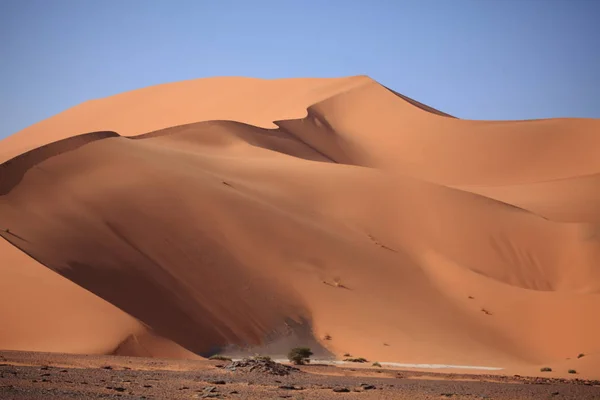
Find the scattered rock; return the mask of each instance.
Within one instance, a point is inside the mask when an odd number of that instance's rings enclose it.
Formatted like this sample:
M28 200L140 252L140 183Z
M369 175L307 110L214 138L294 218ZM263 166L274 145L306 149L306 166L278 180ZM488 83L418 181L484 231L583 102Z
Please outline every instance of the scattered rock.
M198 396L201 398L215 398L220 396L219 392L218 394L215 386L207 386L202 390L202 394Z
M281 364L268 359L247 358L239 361L233 361L227 366L225 368L231 371L240 372L254 372L265 373L273 375L283 376L288 375L293 372L299 372L301 371L297 368Z
M347 388L345 387L341 387L339 388L335 388L334 387L333 392L340 393L347 393L351 391Z
M376 388L375 386L371 384L361 383L360 386L361 386L363 390L372 390Z
M283 385L279 386L280 389L291 390L304 390L304 388L303 387L299 387L294 385Z

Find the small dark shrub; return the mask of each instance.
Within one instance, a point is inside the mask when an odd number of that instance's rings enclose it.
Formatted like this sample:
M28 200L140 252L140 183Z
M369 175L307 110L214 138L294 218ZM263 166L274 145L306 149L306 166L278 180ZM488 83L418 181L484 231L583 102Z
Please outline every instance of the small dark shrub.
M380 363L379 362L375 362L371 365L375 367L380 367L380 368L382 367Z
M583 357L586 355L582 353L580 353L577 357L578 359Z
M539 370L542 372L551 372L552 370L552 369L548 367L544 367Z
M568 372L570 374L576 374L577 372L577 371L573 369L569 369Z
M357 358L348 358L344 359L345 362L349 362L364 363L368 361L364 358L361 357Z
M292 348L288 354L288 359L292 362L297 365L301 365L310 361L309 359L313 354L310 348L302 347L297 348Z

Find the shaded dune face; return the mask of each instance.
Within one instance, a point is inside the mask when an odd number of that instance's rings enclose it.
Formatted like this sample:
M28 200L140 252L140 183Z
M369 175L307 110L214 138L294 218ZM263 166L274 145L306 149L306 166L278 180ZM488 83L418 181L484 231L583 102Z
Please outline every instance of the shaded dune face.
M363 76L339 80L293 81L266 81L261 99L221 100L234 108L223 111L189 107L190 100L206 93L189 87L214 90L225 82L175 84L128 93L82 105L89 119L79 118L75 108L17 135L28 140L0 142L1 154L14 154L18 148L33 148L0 164L0 236L38 262L36 268L47 268L86 290L72 296L85 304L104 301L106 322L120 327L104 341L90 334L89 344L62 350L179 357L207 356L221 350L242 353L254 348L285 354L283 348L300 342L323 347L323 356L349 354L381 361L505 366L541 363L599 351L600 322L589 318L600 310L600 248L596 239L598 206L594 177L600 166L593 152L600 124L594 120L562 120L495 122L459 120L392 91ZM10 348L43 349L43 332L18 345L7 332L0 337ZM157 96L180 93L182 108L169 114ZM144 134L136 124L141 112L133 107L128 118L121 108L148 105L143 127L163 128ZM260 93L260 83L234 79L244 97ZM105 130L74 136L73 126ZM28 291L27 277L12 277L10 281ZM39 329L34 312L29 326L18 325L15 330ZM112 109L104 120L91 118Z
M11 192L3 198L3 209L10 208L4 220L12 229L4 236L35 259L115 305L160 333L200 354L209 353L213 347L233 343L259 343L262 336L285 317L295 317L301 310L300 304L292 304L293 294L288 292L285 299L280 296L284 289L258 271L248 271L243 261L226 250L226 238L220 237L213 227L219 222L202 217L202 203L219 204L230 202L231 188L200 169L173 169L168 154L162 162L158 149L143 147L128 139L93 133L88 136L89 146L79 147L82 137L67 139L29 154L30 165L14 160L6 164L7 169L15 168L15 173L6 172L2 192ZM27 176L18 189L9 189L16 180L22 181L24 171ZM129 197L132 190L136 192L135 200Z

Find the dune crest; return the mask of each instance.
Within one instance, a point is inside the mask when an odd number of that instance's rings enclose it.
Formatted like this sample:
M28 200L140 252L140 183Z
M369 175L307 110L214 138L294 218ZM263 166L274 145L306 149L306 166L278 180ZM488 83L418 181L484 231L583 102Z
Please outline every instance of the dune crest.
M161 85L88 102L39 123L0 142L0 219L1 251L11 251L11 265L28 265L29 278L4 265L0 271L22 295L37 299L51 290L37 291L46 275L66 298L80 299L79 308L113 329L111 335L85 333L74 314L66 324L80 335L80 346L46 345L40 314L31 306L23 319L5 307L0 316L15 326L0 335L1 348L182 357L207 356L232 345L257 346L292 323L312 332L319 343L337 357L347 353L379 361L505 367L557 362L578 353L598 353L600 323L589 316L600 312L600 254L596 239L598 207L595 180L600 164L594 153L600 120L462 121L390 90L365 76L348 78L265 81L245 78L216 78ZM48 314L60 319L69 308L57 301ZM16 293L2 291L4 305ZM25 331L30 341L14 340Z

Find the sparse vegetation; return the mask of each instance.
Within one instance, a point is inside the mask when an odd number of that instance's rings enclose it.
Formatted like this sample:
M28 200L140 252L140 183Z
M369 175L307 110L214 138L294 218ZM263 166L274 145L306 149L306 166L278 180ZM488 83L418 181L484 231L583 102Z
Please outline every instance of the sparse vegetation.
M301 365L310 362L310 358L313 354L310 348L304 347L300 347L296 348L292 348L288 354L288 359L292 362L297 365Z
M582 353L580 353L577 357L578 359L583 357L586 355Z
M342 361L348 362L365 363L368 361L367 359L360 357L356 358L347 358Z
M573 369L569 369L568 372L570 374L576 374L577 372L577 371Z
M548 367L544 367L539 370L542 372L551 372L552 370L552 369Z
M228 361L232 361L232 359L228 357L220 355L214 355L209 357L209 360Z
M328 341L332 339L331 335L327 334L325 335L324 335L323 339L325 340L329 340Z
M349 353L346 353L342 356L347 357L351 357L353 356Z
M372 365L373 367L377 367L381 368L382 367L380 363L376 361L376 363L375 361Z

